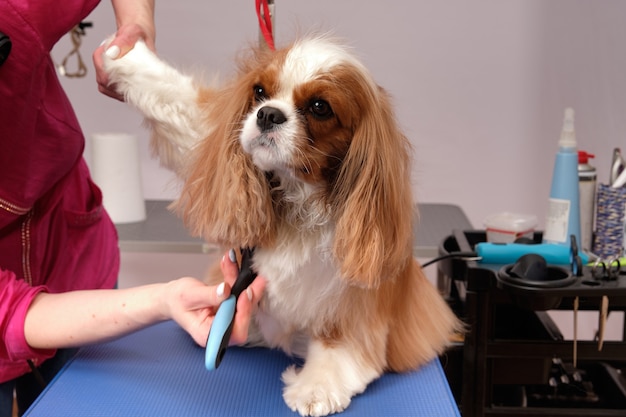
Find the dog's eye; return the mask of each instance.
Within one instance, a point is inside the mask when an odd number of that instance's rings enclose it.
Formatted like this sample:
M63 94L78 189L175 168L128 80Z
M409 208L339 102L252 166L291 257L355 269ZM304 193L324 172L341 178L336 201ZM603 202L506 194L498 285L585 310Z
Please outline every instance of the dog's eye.
M332 116L333 112L331 107L329 103L324 100L316 99L311 102L309 110L316 118L322 119L326 119Z
M253 88L253 93L255 102L260 102L266 100L268 97L267 93L264 87L260 85L255 85Z

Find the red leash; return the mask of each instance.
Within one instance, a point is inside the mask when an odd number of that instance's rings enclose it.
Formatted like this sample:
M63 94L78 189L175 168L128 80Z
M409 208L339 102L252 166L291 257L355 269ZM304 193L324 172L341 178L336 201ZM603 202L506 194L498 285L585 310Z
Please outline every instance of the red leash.
M272 26L271 16L269 8L268 0L256 0L256 10L259 22L261 33L265 40L270 50L275 50L273 35Z

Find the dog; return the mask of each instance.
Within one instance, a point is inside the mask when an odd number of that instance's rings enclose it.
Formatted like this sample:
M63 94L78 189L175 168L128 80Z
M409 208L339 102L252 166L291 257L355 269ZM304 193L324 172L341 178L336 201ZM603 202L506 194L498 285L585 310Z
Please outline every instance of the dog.
M151 146L164 164L177 172L184 182L174 208L193 234L225 247L254 247L253 268L269 281L255 317L248 342L276 348L304 359L302 367L291 366L283 372L283 397L288 407L304 416L323 416L343 411L357 395L386 371L401 372L416 369L443 353L454 334L462 329L461 323L423 273L412 253L414 206L410 183L411 146L396 122L390 98L348 47L328 36L306 36L275 52L259 47L242 57L234 79L214 88L158 59L141 41L125 56L115 61L103 56L110 81L129 103L139 109L152 133Z

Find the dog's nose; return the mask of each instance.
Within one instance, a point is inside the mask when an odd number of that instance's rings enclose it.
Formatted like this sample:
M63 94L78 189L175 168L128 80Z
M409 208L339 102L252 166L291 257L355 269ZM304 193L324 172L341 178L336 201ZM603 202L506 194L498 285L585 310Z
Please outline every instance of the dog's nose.
M282 111L274 107L268 106L263 106L257 113L257 125L263 132L269 130L273 129L277 125L279 125L283 123L287 120L286 117Z

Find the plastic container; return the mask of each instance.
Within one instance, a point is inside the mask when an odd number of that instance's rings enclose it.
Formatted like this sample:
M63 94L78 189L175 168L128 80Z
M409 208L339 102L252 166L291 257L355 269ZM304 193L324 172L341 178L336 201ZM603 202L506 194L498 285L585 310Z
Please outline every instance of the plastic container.
M574 110L568 107L565 112L559 146L555 161L551 187L548 210L546 217L546 225L543 235L543 242L567 245L571 244L570 236L574 235L579 245L581 241L580 226L580 205L578 175L578 157L576 140L574 128Z
M484 223L486 230L487 241L495 243L510 243L515 241L521 237L533 238L533 234L538 222L536 216L530 215L507 212L503 212L489 216L485 219Z
M589 159L594 158L595 155L582 151L578 151L578 173L579 187L580 209L580 225L581 240L579 243L580 249L592 251L594 227L597 176L595 167L589 164Z

